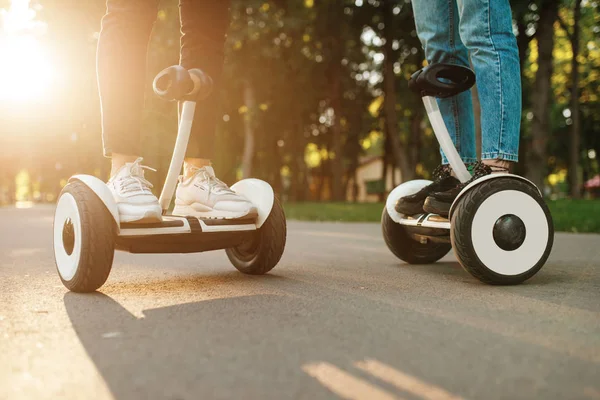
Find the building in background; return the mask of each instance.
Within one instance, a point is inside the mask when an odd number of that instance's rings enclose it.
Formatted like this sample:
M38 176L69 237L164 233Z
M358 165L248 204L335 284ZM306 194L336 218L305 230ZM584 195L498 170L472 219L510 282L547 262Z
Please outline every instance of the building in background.
M383 177L384 164L382 156L371 156L362 158L355 174L355 178L351 178L347 187L347 191L346 195L347 201L368 202L377 202L384 201L390 191L394 189L401 181L401 173L399 168L387 167L385 181Z

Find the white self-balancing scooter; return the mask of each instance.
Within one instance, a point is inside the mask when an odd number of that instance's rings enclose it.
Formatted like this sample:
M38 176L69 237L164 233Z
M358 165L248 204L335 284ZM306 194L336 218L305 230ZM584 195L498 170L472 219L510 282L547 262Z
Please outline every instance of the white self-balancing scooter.
M113 196L105 183L96 177L87 175L76 175L70 178L59 197L54 217L53 236L55 261L59 275L63 283L69 290L77 292L93 292L104 284L111 270L115 249L135 253L186 253L225 249L229 259L238 270L247 274L264 274L274 268L283 254L286 241L286 222L284 212L269 183L256 179L245 179L234 184L231 189L249 199L258 209L258 217L231 219L206 219L187 216L176 216L167 214L181 169L190 134L196 103L207 96L212 87L212 80L199 69L187 70L180 66L172 66L160 72L155 78L153 87L156 94L163 98L174 101L183 101L176 142L165 184L160 197L160 203L163 210L162 222L153 224L119 223L119 212Z
M396 211L396 204L400 198L415 193L432 182L428 180L416 180L405 182L394 189L388 196L382 218L383 235L388 248L400 259L412 264L423 264L435 262L444 256L453 248L460 265L476 278L488 284L518 284L530 278L538 272L547 260L553 244L554 232L552 217L537 187L527 179L513 174L504 173L488 175L474 181L461 191L451 206L448 219L434 214L404 215ZM440 112L436 98L449 97L470 89L475 82L475 74L469 68L447 64L433 64L413 74L409 82L409 88L421 95L437 139L458 179L462 182L468 181L471 176L453 144Z

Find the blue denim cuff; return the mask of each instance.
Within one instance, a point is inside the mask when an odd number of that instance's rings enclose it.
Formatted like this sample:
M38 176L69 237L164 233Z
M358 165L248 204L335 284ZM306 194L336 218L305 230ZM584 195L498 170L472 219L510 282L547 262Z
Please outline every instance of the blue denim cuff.
M464 163L474 163L478 161L476 158L460 158L462 159ZM442 156L442 164L445 165L449 164L449 162L445 156Z
M518 162L518 154L507 153L501 152L491 152L487 153L483 153L482 156L482 160L498 159L515 162Z

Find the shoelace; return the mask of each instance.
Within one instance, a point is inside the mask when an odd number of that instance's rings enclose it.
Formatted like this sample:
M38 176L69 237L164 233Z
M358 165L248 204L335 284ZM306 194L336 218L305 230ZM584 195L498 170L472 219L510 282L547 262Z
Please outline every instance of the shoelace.
M226 184L204 169L200 168L192 167L193 174L198 174L196 173L201 172L203 181L208 188L208 196L212 193L213 189L218 189L226 193L232 194L236 193L229 188Z
M493 166L487 165L480 161L468 164L467 165L467 170L473 175L469 182L473 181L494 172L509 172L508 168L500 166ZM451 175L451 169L450 165L446 164L441 164L433 171L432 175L435 181L443 179Z
M485 164L480 161L477 162L469 165L467 169L472 173L472 177L467 183L473 182L475 180L487 175L491 174L493 171L491 167ZM497 167L500 168L502 167Z
M120 190L124 193L132 192L139 189L139 191L144 192L150 192L150 190L153 186L149 181L144 178L143 173L144 170L150 170L156 172L156 169L147 166L141 165L142 158L138 158L130 167L130 175L120 181Z
M446 165L442 164L441 164L433 171L432 175L435 181L442 180L440 179L446 178L451 175L451 168L447 163Z

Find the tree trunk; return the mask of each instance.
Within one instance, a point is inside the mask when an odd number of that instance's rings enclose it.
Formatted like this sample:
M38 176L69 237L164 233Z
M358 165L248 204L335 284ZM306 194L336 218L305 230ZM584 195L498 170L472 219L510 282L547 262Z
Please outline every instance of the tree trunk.
M384 80L383 84L385 95L384 103L387 134L389 136L391 149L396 163L400 168L402 175L402 180L405 181L413 179L415 175L415 170L411 165L407 150L401 143L398 131L398 121L395 108L396 104L396 99L395 86L396 78L393 67L395 58L393 48L394 16L393 12L394 4L390 1L384 1L382 9L383 13L384 25L383 34L385 39L384 50Z
M308 168L304 159L304 149L302 148L301 155L296 156L296 171L295 173L296 177L294 181L295 187L294 191L295 195L295 201L306 201L309 184L308 178L309 172Z
M527 36L527 22L525 18L527 9L521 8L522 11L514 16L516 17L518 34L517 39L517 44L519 52L519 58L522 87L522 93L521 95L524 109L528 108L528 101L529 97L526 83L527 79L525 75L525 66L529 53L529 45L534 36ZM527 158L528 150L531 144L529 138L526 134L523 123L520 130L519 147L519 162L517 163L513 172L520 175L524 175L527 170Z
M358 169L355 169L353 173L353 177L352 194L352 201L356 203L357 201L358 203L359 190L358 181L357 183L358 177Z
M420 108L414 111L410 121L411 141L410 149L411 165L413 166L413 170L415 170L416 166L420 159L421 146L422 140L422 134L421 125L423 118L423 114ZM395 177L393 181L395 188L396 184Z
M331 197L333 201L344 201L344 163L343 150L344 146L341 122L342 116L342 64L343 52L342 23L331 24L330 34L328 38L330 57L328 69L330 106L333 110L333 119L331 129L331 150L334 156L330 161L331 177L330 185L331 191ZM341 0L330 1L328 16L331 21L337 21L343 14L344 10L344 6Z
M337 71L333 74L331 82L331 105L334 111L334 115L333 124L331 128L332 138L332 145L331 145L333 156L330 160L331 164L331 176L332 200L337 201L343 201L345 198L343 191L344 187L344 166L343 147L344 147L341 123L342 106L341 105L341 71L334 67ZM333 61L337 64L341 66L341 59Z
M281 171L284 164L283 159L281 154L283 150L279 147L277 141L273 139L274 134L269 141L269 153L272 155L267 159L270 161L269 170L262 173L269 177L267 182L271 184L274 191L279 197L281 199L283 199L283 190L284 190L282 177L281 175Z
M391 175L392 185L394 187L396 186L394 182L394 174L393 172L397 166L392 149L390 138L389 134L386 134L385 150L386 168L391 171ZM388 173L387 170L384 174L384 193L387 193L387 179ZM413 163L412 154L408 154L410 166L411 164L413 171L415 168L415 164ZM386 194L385 194L381 201L384 201Z
M532 98L532 107L534 116L532 126L532 136L531 149L529 153L527 176L533 183L542 188L547 167L547 144L550 131L549 116L551 96L551 78L553 70L554 26L558 16L558 3L554 0L546 0L540 10L537 32L538 60L538 68L535 79L534 90L535 94Z
M345 150L346 154L345 159L349 161L349 165L346 172L345 189L346 198L356 203L358 194L357 172L360 164L360 157L362 148L360 142L360 138L361 132L365 129L363 117L363 113L366 107L366 102L359 100L351 102L352 106L348 113L349 117L349 125Z
M379 193L379 202L385 201L385 194L387 187L387 181L388 167L390 163L391 154L391 146L389 134L387 134L385 138L384 147L384 153L382 159L382 170L381 179L383 182L383 191Z
M247 108L246 114L244 116L244 146L242 162L242 178L249 178L252 173L253 158L255 151L255 129L254 120L257 107L256 106L256 101L253 87L250 81L246 80L244 83L244 103Z
M354 193L354 189L357 185L356 179L359 162L360 146L358 142L357 135L353 134L350 138L353 142L349 146L348 153L348 157L350 160L350 164L347 170L346 177L344 185L344 193L347 200L348 198L348 194L351 193L350 197L356 201L356 196Z
M581 4L582 0L575 0L573 30L570 36L573 55L571 65L572 70L571 75L572 86L571 91L571 114L572 122L570 140L570 159L568 175L569 177L571 197L580 199L581 195L579 174L580 144L580 115L579 92L579 83L580 79L579 70L579 64L577 58L579 54L580 43L580 28L579 23L581 15Z
M328 184L328 177L330 169L329 160L322 160L320 167L320 173L319 180L317 188L317 199L319 202L325 200L325 189Z
M308 168L305 161L305 146L302 125L302 120L296 109L295 116L296 121L292 126L291 143L293 154L292 175L291 184L293 185L291 189L292 197L293 201L305 201L308 187Z

